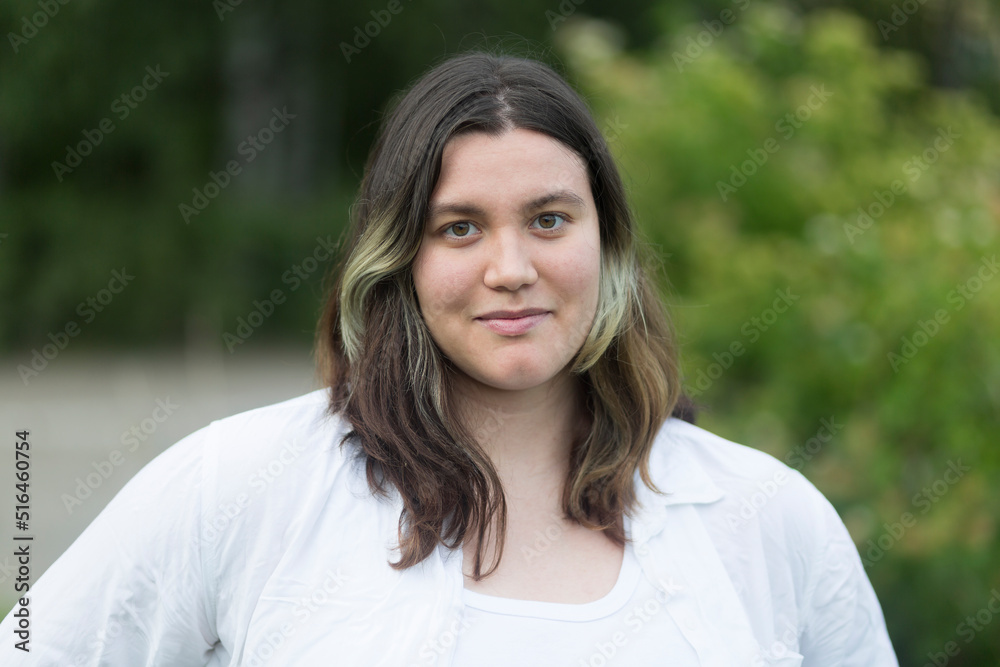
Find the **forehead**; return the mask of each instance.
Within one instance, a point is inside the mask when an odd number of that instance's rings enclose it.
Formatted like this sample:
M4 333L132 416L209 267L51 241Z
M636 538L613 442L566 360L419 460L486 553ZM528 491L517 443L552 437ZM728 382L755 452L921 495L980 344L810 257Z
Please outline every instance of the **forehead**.
M538 195L541 191L562 190L573 190L583 198L590 200L589 179L584 161L577 153L561 142L543 133L517 128L497 137L480 132L464 133L451 138L444 148L439 177L430 201L436 203L460 197L493 200L503 197Z

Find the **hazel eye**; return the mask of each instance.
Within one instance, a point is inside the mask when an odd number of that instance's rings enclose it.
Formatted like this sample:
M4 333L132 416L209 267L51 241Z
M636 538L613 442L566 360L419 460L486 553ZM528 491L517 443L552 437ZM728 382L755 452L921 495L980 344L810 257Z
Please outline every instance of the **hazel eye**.
M546 213L539 216L536 219L542 229L549 230L559 229L566 221L562 215L554 213Z
M456 238L464 238L469 236L473 227L472 223L468 222L457 222L445 228L445 232L451 230L455 233L446 235L455 237Z

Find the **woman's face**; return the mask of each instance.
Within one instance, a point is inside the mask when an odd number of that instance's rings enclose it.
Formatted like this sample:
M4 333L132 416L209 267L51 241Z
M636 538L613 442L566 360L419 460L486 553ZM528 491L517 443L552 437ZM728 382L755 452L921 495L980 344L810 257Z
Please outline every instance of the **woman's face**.
M582 158L556 140L535 131L516 129L495 138L478 131L453 137L444 149L440 176L431 198L423 236L412 270L420 308L433 340L460 371L478 383L508 391L534 388L556 379L580 349L591 328L599 299L600 241L597 212Z

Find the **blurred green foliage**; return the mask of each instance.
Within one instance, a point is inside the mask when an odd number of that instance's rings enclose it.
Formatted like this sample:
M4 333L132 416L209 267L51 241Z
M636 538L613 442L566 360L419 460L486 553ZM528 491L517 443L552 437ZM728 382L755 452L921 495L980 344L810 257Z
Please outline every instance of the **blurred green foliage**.
M1000 148L997 8L984 0L936 3L896 0L780 3L751 0L667 3L638 0L461 4L448 0L409 5L347 62L342 49L385 3L242 2L220 16L209 2L182 1L154 6L72 0L16 50L10 40L39 9L37 2L16 0L0 10L0 256L0 345L23 363L71 320L86 325L73 346L216 345L277 288L288 298L254 333L254 341L310 342L327 263L301 275L320 239L338 240L381 111L388 97L441 56L479 45L528 53L556 64L586 93L624 168L644 234L665 259L664 286L682 340L687 389L703 404L703 427L764 450L801 469L835 504L855 538L881 601L902 666L922 665L952 640L962 649L949 666L1000 665L1000 617L969 639L964 624L1000 587L998 451L994 444L1000 429L1000 281L990 267L1000 245ZM297 118L188 223L179 211L239 154L239 145L285 105ZM115 125L72 172L58 177L51 166L108 117ZM89 323L77 307L98 293L123 266L136 279ZM124 117L112 105L158 64L170 74ZM956 463L972 468L955 479Z
M17 0L0 4L0 235L0 300L0 350L16 350L25 363L71 321L83 329L73 340L74 349L105 346L216 345L274 289L284 289L289 300L253 332L253 343L276 341L309 344L322 290L322 271L313 272L294 295L281 277L314 251L317 235L339 237L381 112L391 95L446 53L479 45L495 48L508 43L542 56L553 29L545 13L550 2L495 3L475 9L449 1L403 3L400 14L385 15L385 3L327 3L310 0L250 2L190 0L145 7L118 0L69 0L48 18L36 0ZM589 0L591 9L624 26L641 42L653 40L647 0ZM125 267L137 278L90 322L76 309L106 286L112 269ZM297 117L251 163L239 150L246 138L265 127L274 107ZM197 216L183 216L180 205L189 206L231 159L243 169ZM121 100L146 78L146 67L160 67L168 75L138 103ZM92 136L92 149L73 168L67 155ZM109 132L98 132L104 119L114 128Z
M912 54L875 49L876 31L851 14L836 12L801 15L784 7L758 4L739 15L715 37L704 24L692 24L657 51L640 58L616 51L606 25L582 20L562 35L573 69L592 99L621 157L644 233L659 246L672 287L669 298L683 343L686 386L706 408L701 423L710 430L769 452L799 468L834 502L852 532L883 605L902 664L917 665L952 640L962 649L951 665L996 665L1000 659L1000 617L968 643L960 622L985 605L1000 582L997 518L1000 513L1000 453L995 446L1000 427L1000 124L976 95L931 89Z

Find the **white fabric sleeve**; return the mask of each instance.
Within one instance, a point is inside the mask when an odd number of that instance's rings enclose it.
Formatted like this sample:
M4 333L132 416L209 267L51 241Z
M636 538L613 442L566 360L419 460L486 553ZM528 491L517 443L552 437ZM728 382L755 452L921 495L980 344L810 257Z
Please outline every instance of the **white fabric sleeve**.
M53 565L38 579L28 592L30 616L30 653L14 648L15 618L10 613L0 626L0 663L7 665L57 665L67 667L205 666L210 660L216 643L214 598L205 573L200 535L203 485L203 450L209 428L202 429L168 448L137 473Z
M833 507L825 498L821 498L818 532L825 537L810 568L812 573L806 591L800 647L804 667L898 667L898 662L889 638L880 604L864 569L858 552L845 526Z

